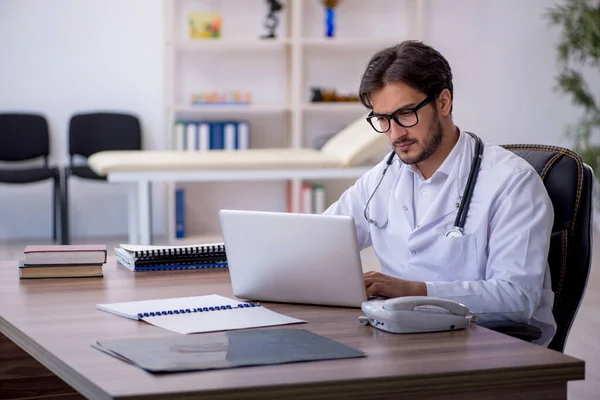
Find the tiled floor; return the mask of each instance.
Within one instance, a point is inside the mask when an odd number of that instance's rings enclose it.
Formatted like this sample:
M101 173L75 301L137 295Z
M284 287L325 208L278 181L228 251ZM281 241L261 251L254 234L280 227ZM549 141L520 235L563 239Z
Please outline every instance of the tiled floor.
M586 380L570 383L569 388L569 399L579 400L596 399L600 398L600 270L600 239L596 239L594 244L595 254L592 263L592 267L586 292L575 322L570 333L564 353L577 357L586 361ZM28 244L50 244L50 240L36 240L28 241L22 240L8 242L0 240L0 259L6 260L13 259L22 258L24 246ZM101 238L73 239L74 243L106 243L109 249L109 254L114 254L114 248L120 243L126 243L126 237L120 238ZM377 270L379 266L377 260L369 248L361 254L364 270ZM155 238L156 243L160 243L160 238Z

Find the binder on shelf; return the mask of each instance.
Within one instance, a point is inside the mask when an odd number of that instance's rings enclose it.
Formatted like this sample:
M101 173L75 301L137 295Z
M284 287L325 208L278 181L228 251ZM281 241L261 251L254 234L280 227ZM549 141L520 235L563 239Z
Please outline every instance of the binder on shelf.
M182 187L175 190L175 212L176 234L176 238L180 239L185 238L186 234L185 225L185 191Z
M178 120L175 124L175 145L177 150L183 150L193 152L198 151L221 150L244 150L250 148L250 124L246 121L182 121Z
M272 311L258 304L231 299L218 295L199 296L149 300L104 304L97 304L97 309L127 318L144 321L158 327L182 334L221 331L289 324L302 323L306 321L286 316Z
M187 146L186 150L191 151L195 151L198 147L198 125L193 122L187 122L185 132L186 130L186 146Z
M227 122L223 124L224 144L224 149L228 151L232 151L237 149L237 127L235 123L231 122Z
M210 148L210 124L205 122L201 122L200 124L199 122L199 130L198 128L199 133L198 148L195 150L204 151L208 151Z
M186 123L183 121L176 121L175 126L175 146L176 150L180 150L178 151L184 150L187 148L186 143L186 135L185 131L186 127Z
M222 150L225 148L224 141L225 141L224 134L224 124L221 122L210 122L210 143L209 150Z
M237 123L237 132L236 137L237 139L236 148L242 150L247 150L250 146L249 142L250 138L250 127L248 122L243 121Z

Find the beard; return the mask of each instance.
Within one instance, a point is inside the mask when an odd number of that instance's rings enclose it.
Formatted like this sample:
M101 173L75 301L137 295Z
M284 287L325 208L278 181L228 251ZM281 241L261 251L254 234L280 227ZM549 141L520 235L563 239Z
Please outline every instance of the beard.
M433 123L428 133L422 141L420 151L418 154L412 155L407 154L400 151L396 151L397 155L404 164L416 164L424 161L430 157L439 147L441 144L443 135L441 122L436 111ZM418 146L421 143L412 139L404 139L393 142L394 150L398 146L407 143L413 143Z

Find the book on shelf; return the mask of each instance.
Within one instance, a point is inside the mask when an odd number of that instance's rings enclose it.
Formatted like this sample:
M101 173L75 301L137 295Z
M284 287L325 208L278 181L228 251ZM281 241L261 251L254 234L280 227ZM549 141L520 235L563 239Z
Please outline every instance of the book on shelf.
M103 304L97 304L97 309L123 317L135 320L140 320L158 327L178 333L185 334L222 331L301 323L307 322L277 313L257 303L243 302L214 294L198 296L148 300Z
M318 184L304 183L300 189L299 208L299 213L314 214L322 214L326 209L326 202L325 189L324 185ZM292 212L292 195L291 184L288 184L288 212Z
M115 251L118 262L132 271L154 271L198 269L215 268L224 268L228 266L224 242L218 242L192 245L179 246L138 245L122 244Z
M248 121L186 121L180 120L175 122L175 139L176 149L194 152L198 151L225 150L231 151L248 149L250 146L250 127Z
M45 265L56 264L60 265L71 264L101 264L106 263L107 255L107 246L103 244L92 244L90 245L30 245L25 247L24 252L24 263L27 265Z

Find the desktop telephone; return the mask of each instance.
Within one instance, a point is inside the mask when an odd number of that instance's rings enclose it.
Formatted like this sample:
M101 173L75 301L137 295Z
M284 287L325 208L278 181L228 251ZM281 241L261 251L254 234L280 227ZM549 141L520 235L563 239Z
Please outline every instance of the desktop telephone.
M384 300L373 300L363 302L361 308L365 316L358 317L362 325L369 324L375 328L394 333L417 333L464 329L476 321L476 316L464 305L450 300L426 296L409 296Z

